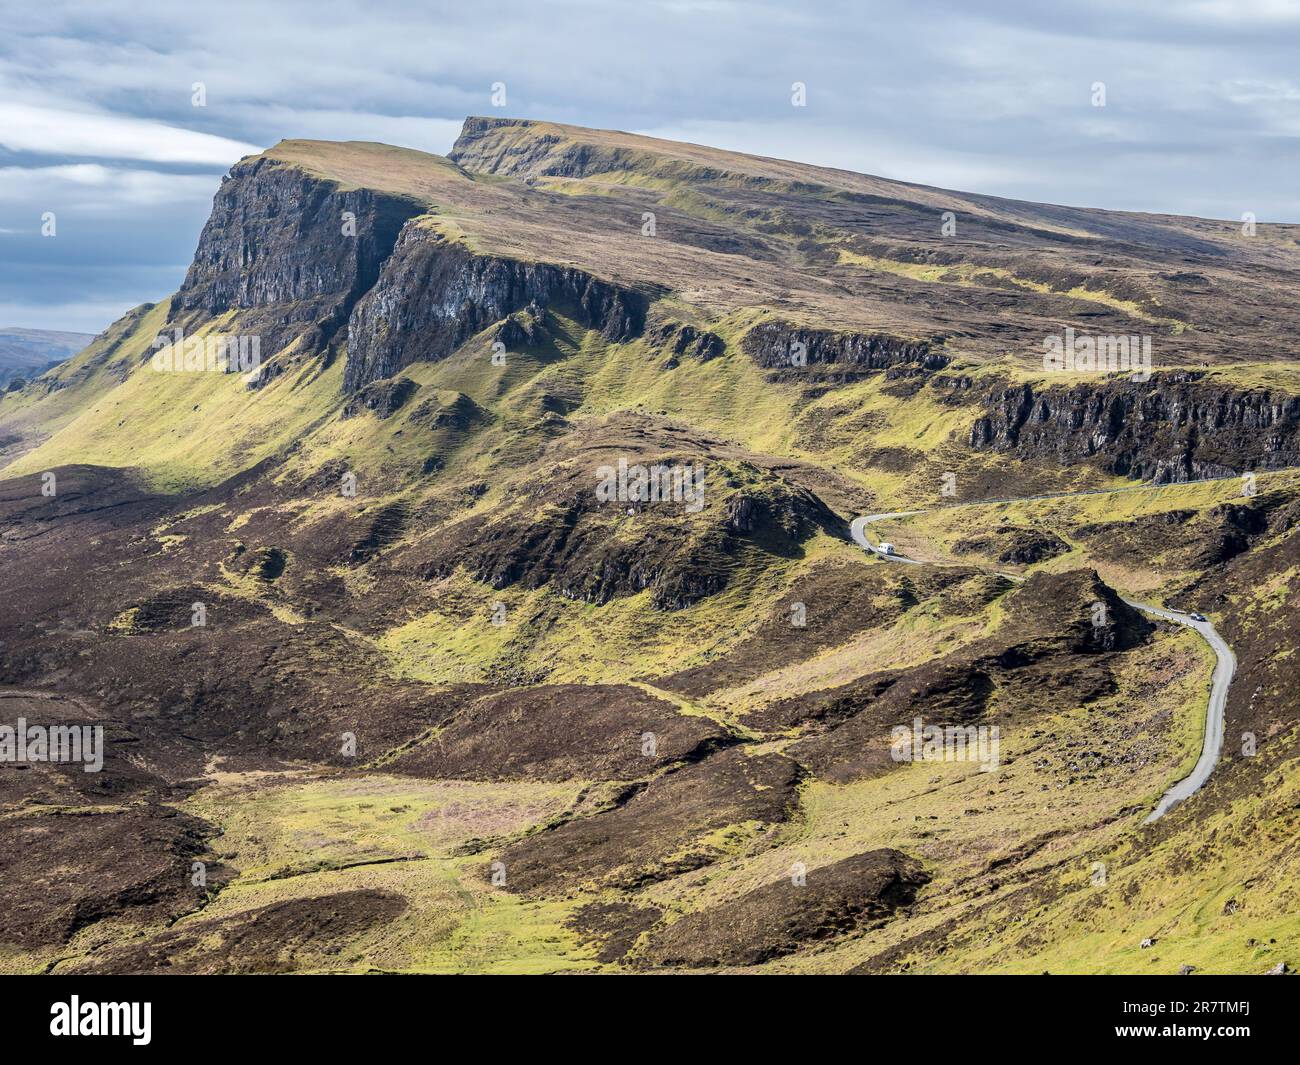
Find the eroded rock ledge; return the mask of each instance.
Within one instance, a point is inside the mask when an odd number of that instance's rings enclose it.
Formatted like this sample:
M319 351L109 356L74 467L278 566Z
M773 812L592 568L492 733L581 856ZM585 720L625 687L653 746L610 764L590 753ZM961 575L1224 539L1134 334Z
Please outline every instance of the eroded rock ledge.
M644 327L647 302L645 295L602 280L576 268L477 254L426 226L411 224L405 228L373 288L358 303L348 324L348 356L344 388L351 393L416 361L439 361L479 331L530 305L560 307L613 342L637 337Z
M802 345L807 364L830 364L871 370L884 369L905 363L914 363L932 371L948 366L948 357L932 350L928 341L906 339L886 334L869 334L811 329L778 320L761 323L746 333L741 347L761 367L772 369L787 368L803 364L795 361L796 345Z
M1028 383L997 388L986 397L988 413L973 424L968 442L974 449L1013 452L1021 458L1048 458L1064 464L1097 459L1106 471L1164 484L1300 465L1300 397L1263 389L1241 389L1205 380L1199 372L1159 374L1144 384L1125 379L1045 389Z

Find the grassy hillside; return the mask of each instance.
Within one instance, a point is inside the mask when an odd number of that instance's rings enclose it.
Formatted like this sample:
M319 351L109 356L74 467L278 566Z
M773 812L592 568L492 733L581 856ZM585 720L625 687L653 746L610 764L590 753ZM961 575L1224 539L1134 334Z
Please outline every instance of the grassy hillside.
M0 969L7 971L503 972L733 969L764 972L1257 972L1300 956L1295 910L1293 653L1300 491L1292 330L1295 228L1265 226L1253 244L1224 222L1031 205L623 134L532 122L471 118L449 159L381 144L288 141L235 167L178 295L134 310L64 365L0 399L0 702L27 717L102 721L111 741L102 777L46 766L0 779ZM1186 628L1142 620L1121 595L1207 613L1238 654L1223 757L1208 787L1151 827L1144 817L1199 758L1213 657ZM1066 329L1154 337L1158 376L1049 373L1041 366L1042 338ZM171 372L154 368L155 339L179 327L196 340L253 334L266 341L257 373ZM917 722L999 732L999 762L896 760L892 730ZM600 497L600 469L622 464L701 472L700 501ZM914 509L925 512L872 527L925 566L886 565L851 543L854 515ZM1205 483L1137 484L1137 468L1175 482L1206 472Z

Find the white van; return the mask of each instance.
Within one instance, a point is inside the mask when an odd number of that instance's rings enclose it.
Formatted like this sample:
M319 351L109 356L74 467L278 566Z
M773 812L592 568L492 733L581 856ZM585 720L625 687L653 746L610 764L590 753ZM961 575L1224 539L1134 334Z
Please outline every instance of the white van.
M894 555L894 544L887 542L881 542L878 546L879 552L885 555Z

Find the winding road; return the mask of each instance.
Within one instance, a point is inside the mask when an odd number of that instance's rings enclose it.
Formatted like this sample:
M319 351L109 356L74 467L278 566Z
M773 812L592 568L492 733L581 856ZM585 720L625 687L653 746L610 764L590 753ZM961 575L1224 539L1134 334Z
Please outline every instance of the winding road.
M1198 620L1189 613L1164 608L1121 597L1125 603L1147 614L1191 628L1207 642L1216 655L1207 710L1201 754L1191 773L1174 785L1165 793L1144 823L1155 822L1176 805L1197 792L1208 780L1215 768L1223 746L1226 700L1236 667L1236 657L1209 620ZM864 549L889 562L923 566L921 561L884 550L866 536L866 526L879 521L909 517L926 512L922 509L860 516L852 521L850 529L853 540ZM949 505L953 507L975 506L1050 498L1065 498L1056 495L1028 497L1024 500L990 500ZM1002 573L1009 579L1022 582L1025 578L1012 574Z

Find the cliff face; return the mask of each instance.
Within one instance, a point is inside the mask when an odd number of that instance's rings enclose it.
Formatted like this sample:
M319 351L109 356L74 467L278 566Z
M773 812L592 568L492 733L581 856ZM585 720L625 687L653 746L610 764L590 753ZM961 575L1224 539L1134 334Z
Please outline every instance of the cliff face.
M295 149L303 158L288 161L269 155L240 162L223 182L184 284L172 303L170 324L191 328L209 317L237 309L239 332L260 335L265 358L296 339L303 354L321 353L346 337L348 357L343 380L351 414L366 409L391 415L409 396L365 392L417 361L440 361L482 330L504 321L498 337L508 347L539 343L550 305L617 343L644 334L670 351L667 371L685 357L707 362L726 351L721 337L695 326L648 316L650 283L606 280L581 266L475 251L492 240L451 241L429 223L432 198L461 206L491 234L499 217L533 217L535 193L524 191L511 201L488 200L503 186L475 183L460 167L422 162L421 184L369 187L348 170L361 150L337 146L331 168L321 169L309 146ZM1300 464L1300 397L1230 387L1194 371L1161 374L1146 385L1119 379L1056 387L1004 384L983 390L965 377L953 402L984 404L969 434L969 447L1060 463L1090 461L1113 473L1164 483ZM811 327L778 319L764 321L746 333L739 346L757 366L777 371L802 366L828 368L845 380L876 370L910 377L918 390L928 374L950 364L941 344L914 334ZM579 177L647 154L616 142L584 142L561 130L529 134L530 124L470 119L454 154L470 169L500 174L543 173ZM655 166L687 167L693 179L706 180L698 160L684 156ZM412 160L383 154L377 168L402 175ZM572 207L565 199L551 212ZM554 258L554 247L536 251Z
M348 324L348 357L344 388L351 392L396 373L412 362L441 360L478 331L530 305L560 305L612 341L627 340L639 334L645 325L646 301L643 295L601 280L572 267L478 255L423 226L406 226L373 288L357 303Z
M1178 482L1300 465L1300 397L1263 390L1240 390L1204 380L1199 373L1160 374L1144 385L1127 380L1044 389L1027 384L995 389L987 398L988 413L973 424L969 442L974 449L1014 452L1019 458L1051 458L1063 464L1095 459L1109 472L1160 483Z
M785 368L799 364L791 361L800 344L807 364L831 364L867 369L883 369L904 363L916 363L927 369L941 369L949 363L946 357L931 350L929 342L907 340L884 334L842 333L804 328L781 321L763 322L747 333L741 345L757 365L766 368Z
M229 310L240 310L239 331L262 336L262 353L267 357L299 337L302 352L319 353L337 336L348 339L345 391L352 393L417 361L442 359L476 332L528 306L560 305L613 341L637 336L644 326L646 299L641 294L601 280L578 268L476 254L425 226L405 224L429 208L415 197L348 185L273 158L261 157L237 165L221 186L185 280L173 303L172 321L187 328Z
M235 166L220 187L187 276L172 304L172 319L183 323L234 310L255 312L241 317L241 331L261 334L263 354L270 354L301 334L305 350L320 350L346 321L355 301L375 282L405 220L425 210L417 201L368 189L349 189L273 159L261 157Z

